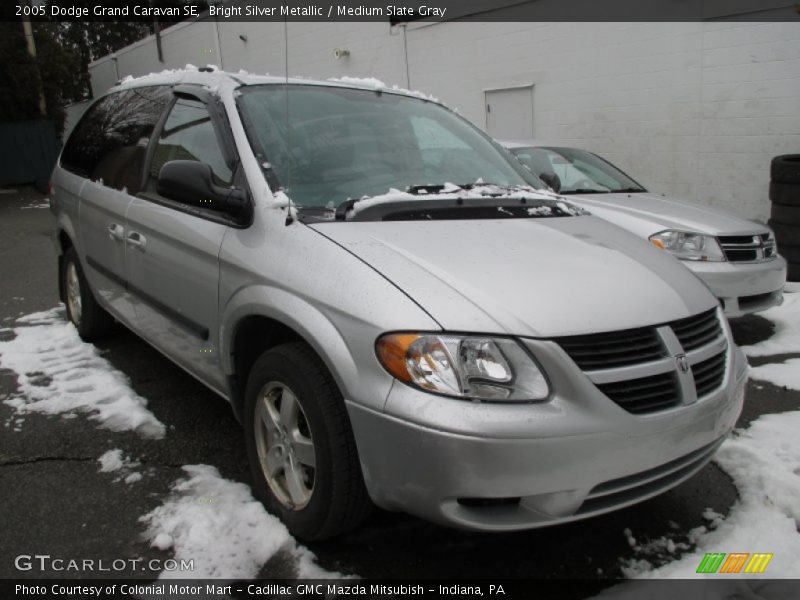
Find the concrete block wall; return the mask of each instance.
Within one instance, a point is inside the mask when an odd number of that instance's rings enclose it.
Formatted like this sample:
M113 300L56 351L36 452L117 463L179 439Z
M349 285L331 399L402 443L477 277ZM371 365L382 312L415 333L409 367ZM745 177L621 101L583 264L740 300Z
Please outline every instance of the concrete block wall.
M284 75L286 55L285 30L288 34L289 74L315 78L367 76L436 95L480 127L485 127L484 90L534 85L534 134L537 139L583 147L598 152L653 190L729 210L749 218L765 220L769 212L767 193L770 159L777 154L800 152L800 23L697 22L669 23L500 23L479 22L411 23L406 29L383 23L274 23L216 22L209 20L180 24L162 31L163 64L158 62L153 36L116 53L116 71L108 57L91 65L94 91L109 87L118 76L135 75L186 65L218 64L227 69ZM334 57L336 47L351 51L347 59Z

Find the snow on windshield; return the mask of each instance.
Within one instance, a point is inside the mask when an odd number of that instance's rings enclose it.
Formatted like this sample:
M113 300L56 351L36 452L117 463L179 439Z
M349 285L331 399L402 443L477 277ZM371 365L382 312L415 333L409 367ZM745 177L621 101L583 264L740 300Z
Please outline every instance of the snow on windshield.
M407 201L450 200L473 200L491 198L540 201L556 201L555 205L563 212L572 216L589 215L587 211L563 201L555 194L545 190L523 187L510 187L479 183L474 186L463 187L447 182L440 192L432 193L421 192L415 193L406 192L396 189L390 189L387 193L369 197L356 201L347 213L346 218L350 219L369 208L381 205ZM550 216L553 210L551 206L535 206L527 209L529 216Z

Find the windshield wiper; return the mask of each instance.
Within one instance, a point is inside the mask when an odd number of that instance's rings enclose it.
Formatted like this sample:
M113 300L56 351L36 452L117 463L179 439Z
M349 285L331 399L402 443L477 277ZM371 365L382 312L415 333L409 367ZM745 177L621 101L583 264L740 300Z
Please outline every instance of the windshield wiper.
M418 197L419 200L400 196L395 198L386 198L381 202L382 208L378 211L385 211L388 204L398 206L413 203L415 211L418 207L421 199L427 207L431 202L455 208L479 206L481 202L489 203L494 207L498 201L506 201L512 204L519 203L523 205L533 206L553 201L544 199L530 200L521 195L518 199L514 194L528 194L537 192L536 188L525 186L513 186L484 182L465 184L418 184L406 186L405 193ZM366 195L358 198L349 198L337 206L335 212L335 221L349 220L354 209L358 211L357 203L381 197ZM478 195L459 196L459 193L478 190ZM447 198L436 197L445 194L453 197ZM366 210L373 210L373 206Z
M627 188L624 188L611 190L611 192L616 193L637 193L646 192L646 190L642 188L638 187L631 187Z
M559 194L563 195L576 194L604 194L611 193L611 190L603 190L591 189L577 188L579 189L564 190L560 190Z

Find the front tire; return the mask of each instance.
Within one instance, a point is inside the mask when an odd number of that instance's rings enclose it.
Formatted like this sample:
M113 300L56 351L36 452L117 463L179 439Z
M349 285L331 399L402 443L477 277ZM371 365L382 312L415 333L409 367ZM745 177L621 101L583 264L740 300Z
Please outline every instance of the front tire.
M297 342L278 346L262 354L251 369L246 388L244 421L247 450L256 494L270 511L281 519L293 535L305 542L331 538L357 527L368 515L371 505L364 483L353 436L343 399L336 384L320 359L306 344Z
M74 248L70 248L64 253L61 273L62 279L62 287L68 320L76 327L81 338L85 341L90 341L101 338L109 333L113 326L113 319L96 301L83 272L77 253Z

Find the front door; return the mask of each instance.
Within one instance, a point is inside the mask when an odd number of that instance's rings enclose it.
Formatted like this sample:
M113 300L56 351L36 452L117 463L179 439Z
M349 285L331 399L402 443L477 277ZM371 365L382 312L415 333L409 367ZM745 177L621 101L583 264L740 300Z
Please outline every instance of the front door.
M206 211L161 197L156 190L156 182L161 166L171 160L196 160L210 165L217 186L231 186L233 181L232 167L222 151L219 129L204 104L194 99L178 98L168 116L153 149L145 191L132 201L126 216L127 228L124 242L127 250L127 270L128 288L137 313L137 331L156 347L207 384L219 391L224 388L217 355L218 333L218 305L219 253L228 224Z

